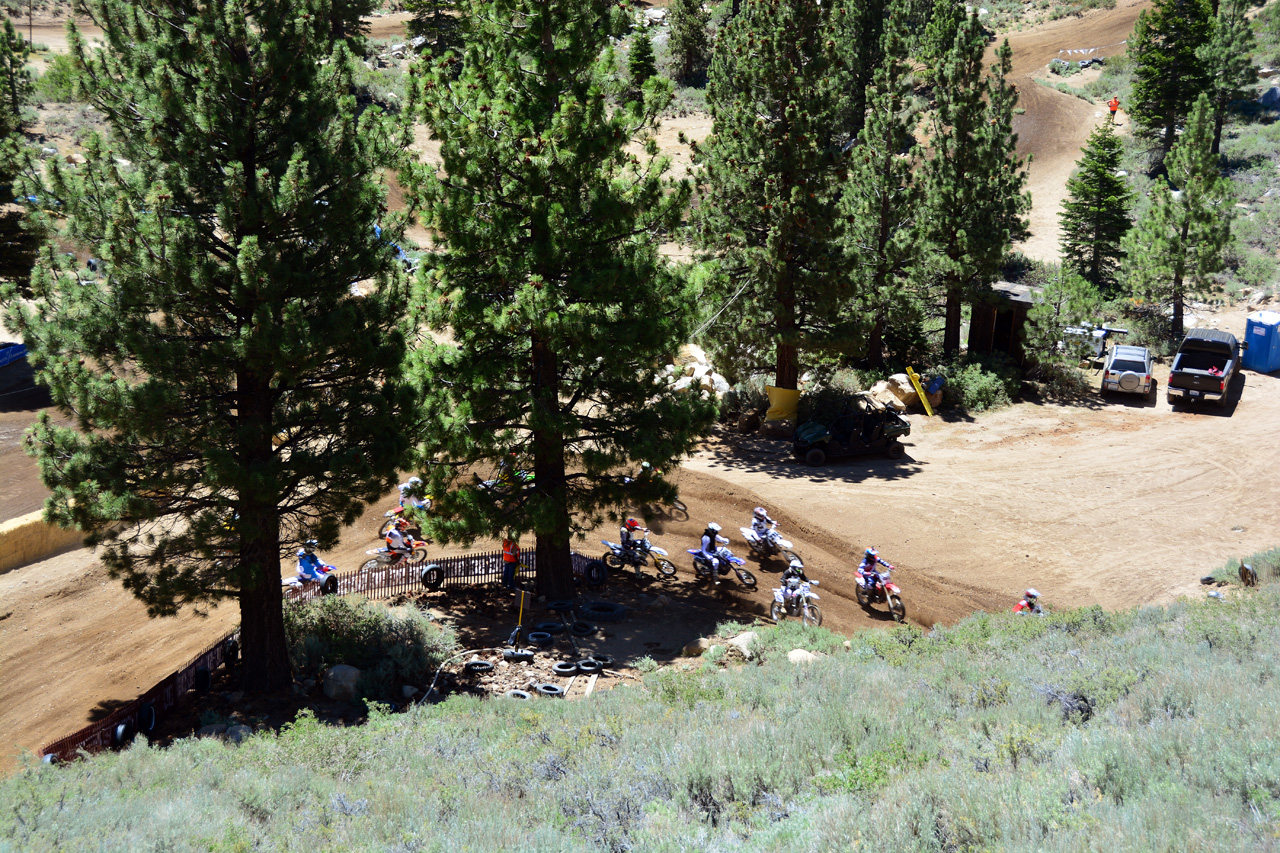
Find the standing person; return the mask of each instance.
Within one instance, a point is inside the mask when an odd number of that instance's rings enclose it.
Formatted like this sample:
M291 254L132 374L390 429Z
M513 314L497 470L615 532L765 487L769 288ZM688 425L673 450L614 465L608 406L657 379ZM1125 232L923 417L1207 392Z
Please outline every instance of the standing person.
M519 567L520 549L512 533L508 532L502 543L503 557L502 585L509 589L515 589L515 579Z
M1108 103L1108 105L1110 112L1110 121L1114 123L1119 106L1119 101L1118 96L1114 96Z

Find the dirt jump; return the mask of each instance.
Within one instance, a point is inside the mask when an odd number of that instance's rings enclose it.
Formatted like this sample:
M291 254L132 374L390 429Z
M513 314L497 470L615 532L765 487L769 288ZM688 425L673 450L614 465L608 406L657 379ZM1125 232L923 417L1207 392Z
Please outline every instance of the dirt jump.
M1280 467L1273 426L1280 421L1280 376L1243 373L1226 410L1174 411L1163 401L1115 396L1069 405L1032 401L976 418L912 414L906 456L894 461L876 455L812 469L789 457L788 444L718 432L675 475L686 510L652 521L654 542L670 550L680 570L674 582L647 587L634 619L611 630L620 656L670 653L720 619L764 619L782 564L750 557L738 531L756 505L766 506L819 581L826 627L846 634L891 622L882 608L862 609L853 599L853 576L861 550L873 544L896 566L910 621L924 627L953 622L976 610L1010 609L1025 586L1037 586L1049 608L1095 604L1118 609L1198 593L1197 578L1231 558L1270 548L1280 541L1280 480L1270 475ZM12 768L17 754L74 731L138 695L231 629L238 618L234 606L154 621L86 551L74 551L0 576L0 772ZM1033 230L1028 252L1043 257L1056 254L1056 200L1100 109L1029 81L1061 49L1120 43L1127 35L1139 6L1123 4L1114 10L1068 19L1010 36L1025 114L1018 123L1023 150L1036 155L1032 168ZM0 396L0 507L7 518L37 508L46 493L21 446L21 432L48 400L36 394ZM757 591L745 591L733 580L714 590L695 582L687 554L708 521L720 522L760 582ZM348 572L359 565L393 496L388 495L323 559ZM1245 306L1189 320L1243 333ZM579 546L595 555L618 531L610 524Z

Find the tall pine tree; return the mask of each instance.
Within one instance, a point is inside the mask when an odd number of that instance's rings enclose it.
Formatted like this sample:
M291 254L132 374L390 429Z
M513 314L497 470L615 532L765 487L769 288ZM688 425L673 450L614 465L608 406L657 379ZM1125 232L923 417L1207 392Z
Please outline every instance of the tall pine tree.
M1134 65L1131 101L1128 109L1136 126L1144 137L1159 141L1161 161L1174 144L1177 127L1187 116L1197 97L1208 85L1205 66L1196 54L1210 39L1212 17L1208 0L1154 0L1152 8L1141 11L1129 42L1129 55Z
M643 459L659 470L688 452L712 419L712 405L695 394L679 394L662 382L659 367L687 338L693 301L685 283L657 253L658 235L677 226L689 198L688 185L668 183L651 134L657 112L671 100L671 83L655 77L646 84L645 98L613 106L615 84L599 56L627 28L626 9L585 0L473 0L471 36L459 75L451 59L435 60L415 87L415 111L441 145L443 175L423 164L408 178L438 247L417 281L416 309L432 328L451 330L452 343L424 345L417 357L426 424L421 443L437 501L427 528L443 541L470 541L509 532L535 534L540 590L558 597L572 592L571 537L594 525L613 506L673 496L673 489L657 477L624 485L620 472L634 473ZM510 454L534 473L532 486L485 488L464 476L473 468L485 473ZM626 150L637 134L648 138L643 159Z
M1121 242L1131 225L1129 212L1133 202L1133 192L1125 178L1119 175L1123 146L1110 121L1096 127L1086 144L1076 172L1067 182L1068 197L1064 202L1060 219L1062 228L1061 247L1065 261L1102 292L1116 295L1117 284L1116 277L1123 255Z
M975 12L964 21L957 33L952 49L938 70L931 142L932 152L923 170L927 212L926 233L933 249L932 265L945 302L944 351L951 356L959 351L963 301L985 301L1000 264L1013 242L1026 236L1025 216L1031 201L1023 190L1026 180L1025 160L1016 155L1017 136L1011 128L1018 95L1006 78L1011 66L1011 51L1006 40L996 52L997 61L988 77L982 74L986 40Z
M1187 296L1209 289L1212 274L1223 269L1222 252L1229 239L1232 210L1229 182L1220 175L1217 156L1212 153L1212 110L1207 93L1198 99L1185 128L1166 160L1167 178L1157 178L1150 206L1124 240L1126 280L1132 292L1171 309L1171 333L1176 341L1184 333L1184 307Z
M641 93L645 83L652 77L657 74L657 70L652 40L647 27L641 24L633 35L628 56L628 73L633 91Z
M29 46L15 29L11 21L6 18L0 31L0 184L8 184L16 171L20 134L23 128L22 111L30 95L32 84L31 72L27 64L30 52Z
M761 361L772 357L776 387L797 389L802 350L828 348L838 343L829 334L839 300L850 296L844 284L838 212L838 190L846 159L842 151L854 122L847 66L838 53L830 21L832 7L807 0L747 0L721 33L712 62L707 99L713 122L712 133L697 150L701 196L692 221L695 243L719 259L718 273L711 283L713 299L731 303L718 314L712 333L721 345L757 351Z
M885 59L868 94L869 107L864 125L849 158L849 174L841 205L848 222L846 230L856 307L870 320L866 356L869 367L878 368L883 365L884 333L890 318L906 314L905 286L920 254L921 192L916 175L922 152L913 143L912 135L920 113L912 107L912 87L903 41L893 31L885 35Z
M1253 60L1255 42L1252 25L1246 14L1252 4L1246 0L1227 0L1219 8L1212 27L1211 39L1197 51L1197 58L1204 66L1208 79L1208 91L1213 112L1213 134L1211 151L1215 154L1219 153L1222 130L1229 104L1233 101L1245 97L1250 85L1258 79Z
M281 557L310 535L328 547L368 502L386 493L409 450L401 431L405 395L395 384L405 350L391 277L395 254L373 231L384 204L375 171L397 152L399 133L372 108L359 115L351 91L351 60L344 46L333 49L328 4L314 0L258 0L230 3L201 0L94 0L86 10L107 41L106 51L90 53L73 26L68 37L86 98L107 118L111 139L90 138L84 166L72 171L50 160L47 192L61 201L65 227L46 248L32 277L33 303L18 302L15 287L5 291L9 323L23 334L39 378L74 427L42 417L30 436L43 479L52 491L45 517L86 531L110 573L157 615L228 599L239 600L244 687L256 692L290 684L280 593ZM62 252L68 242L101 259L97 276L78 269ZM376 285L364 298L351 292L357 281Z
M669 35L668 48L674 79L687 85L693 83L704 73L711 54L711 42L709 32L709 14L704 8L701 0L672 0L668 10Z

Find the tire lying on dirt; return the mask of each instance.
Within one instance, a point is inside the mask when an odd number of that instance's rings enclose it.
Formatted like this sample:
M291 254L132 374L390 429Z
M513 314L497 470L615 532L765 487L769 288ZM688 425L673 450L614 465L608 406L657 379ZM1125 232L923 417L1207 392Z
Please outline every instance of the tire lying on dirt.
M423 587L430 591L436 591L442 586L444 578L444 573L440 566L432 564L425 567L421 573L421 580Z
M607 569L604 563L599 560L594 560L587 563L584 568L583 577L588 587L598 587L604 584L607 577Z
M627 610L625 606L611 602L603 601L590 601L582 605L579 610L584 616L589 616L595 620L608 622L621 620L626 614Z
M495 665L488 661L477 661L470 661L464 665L464 669L467 673L474 674L486 673L492 671Z
M603 669L603 665L597 660L591 658L587 658L577 662L576 666L579 672L585 674L591 674L596 673Z
M591 623L584 621L575 621L570 626L570 631L574 636L581 637L586 637L594 635L598 631L598 627Z
M578 673L579 668L577 663L562 662L558 662L553 665L552 669L555 674L562 676L570 676Z
M507 691L502 695L507 698L521 700L527 700L533 697L528 691L513 689Z
M545 683L536 685L536 692L541 696L554 698L563 697L565 693L564 688L554 684Z
M532 646L539 648L545 648L550 646L554 640L550 633L539 631L533 631L527 637L527 642Z

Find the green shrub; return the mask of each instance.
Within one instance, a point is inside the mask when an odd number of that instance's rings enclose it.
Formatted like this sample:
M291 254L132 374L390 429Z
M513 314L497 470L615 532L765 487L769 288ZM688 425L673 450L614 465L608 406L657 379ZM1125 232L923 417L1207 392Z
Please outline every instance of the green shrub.
M1006 357L998 353L972 358L963 358L954 362L938 365L936 371L942 373L946 378L943 395L944 406L957 407L967 413L978 413L1010 405L1021 388L1021 370Z
M39 102L70 103L78 100L75 90L76 74L72 58L66 54L54 54L49 57L44 73L34 82L34 99Z
M428 615L411 606L394 609L353 596L324 596L299 605L285 607L285 627L291 662L296 673L313 676L335 664L348 664L362 670L361 693L368 697L391 696L394 689L403 683L424 684L432 678L436 669L457 648L452 632L433 623Z
M810 421L817 421L829 427L838 417L854 411L854 402L860 392L864 390L863 377L855 370L838 370L824 380L820 379L802 392L797 407L797 423L801 424Z
M743 414L754 413L763 414L769 407L770 403L764 388L769 382L769 377L757 374L737 384L721 398L719 406L721 419L735 418Z

